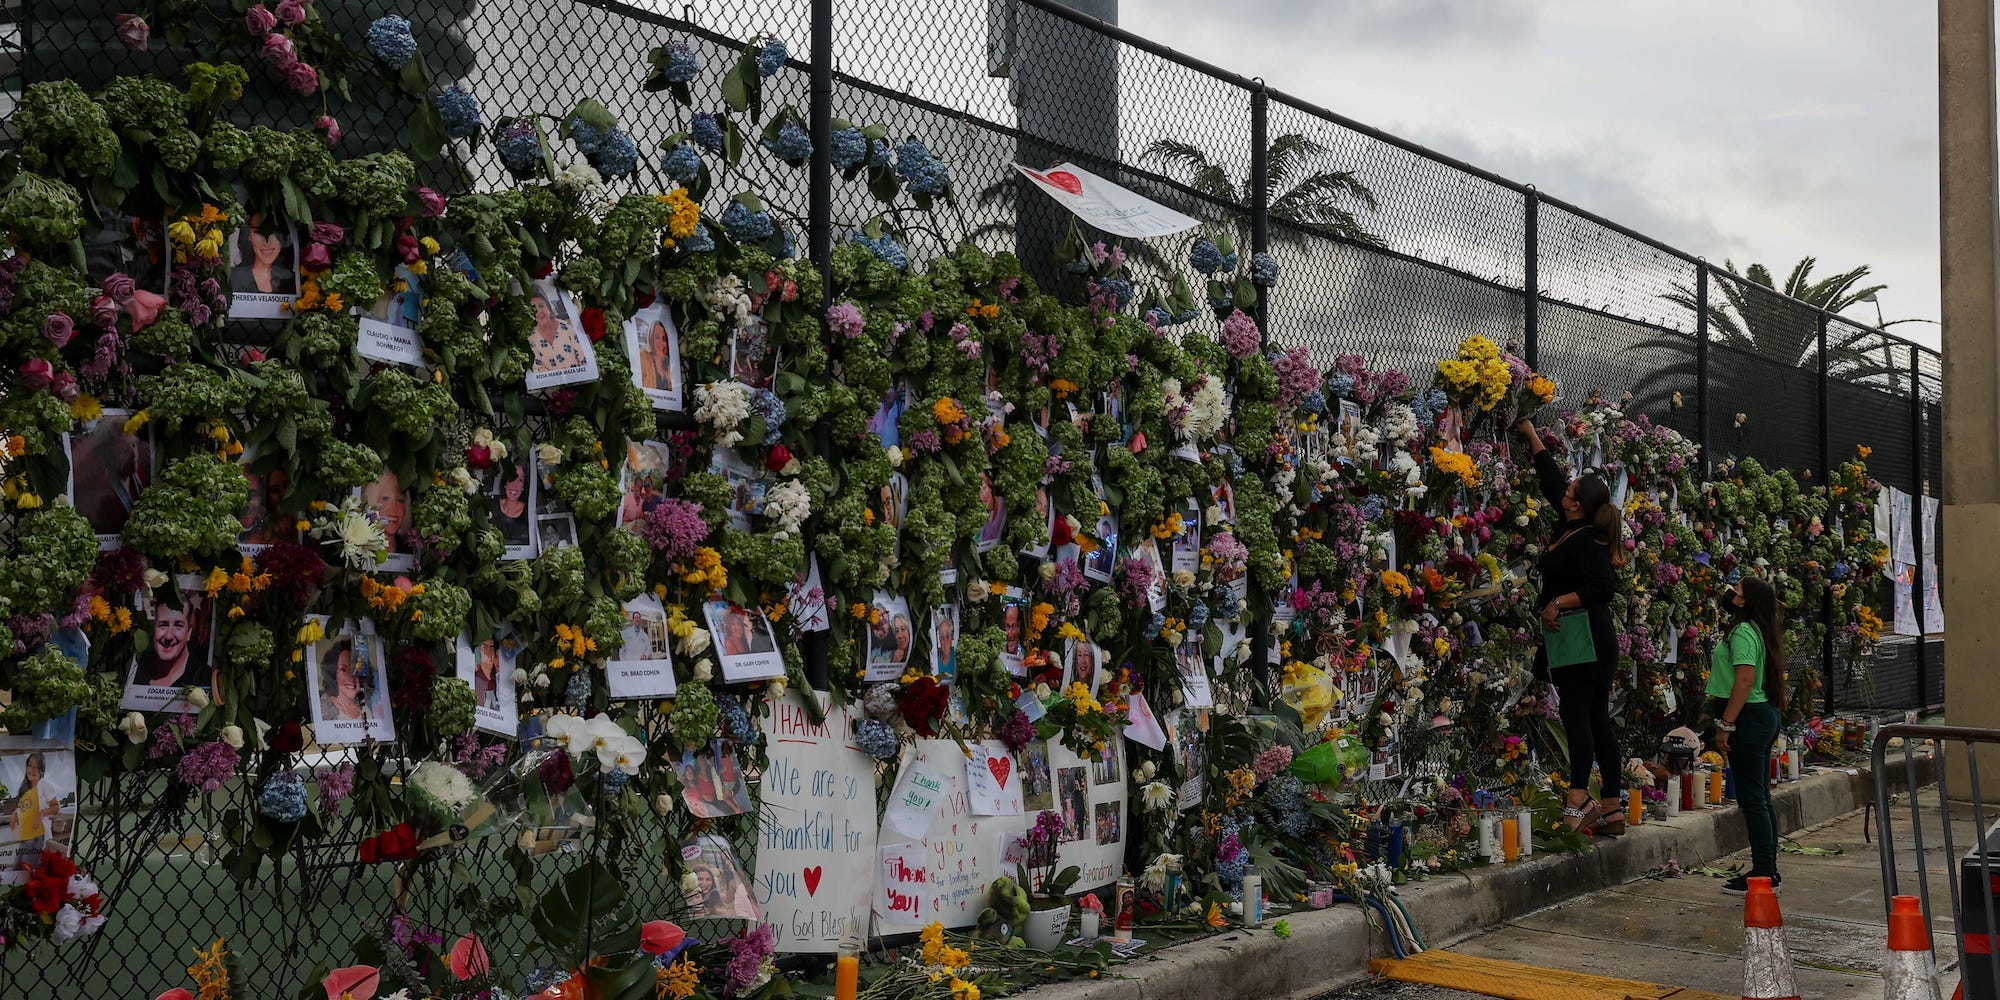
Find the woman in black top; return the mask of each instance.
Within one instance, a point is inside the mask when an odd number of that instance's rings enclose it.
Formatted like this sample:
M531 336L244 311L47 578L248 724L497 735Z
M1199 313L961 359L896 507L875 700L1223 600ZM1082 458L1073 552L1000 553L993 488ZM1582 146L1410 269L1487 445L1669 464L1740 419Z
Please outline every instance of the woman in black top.
M1625 565L1622 510L1610 502L1609 487L1595 474L1569 479L1530 421L1525 419L1515 426L1528 442L1543 494L1562 517L1559 528L1545 547L1537 566L1541 579L1541 623L1545 628L1578 627L1583 623L1563 624L1563 613L1584 609L1596 658L1586 662L1550 668L1545 645L1536 652L1535 675L1550 679L1556 690L1570 756L1566 817L1571 827L1613 836L1624 832L1622 759L1608 702L1618 653L1610 606L1617 584L1616 569ZM1599 771L1601 797L1593 803L1588 790L1593 762Z

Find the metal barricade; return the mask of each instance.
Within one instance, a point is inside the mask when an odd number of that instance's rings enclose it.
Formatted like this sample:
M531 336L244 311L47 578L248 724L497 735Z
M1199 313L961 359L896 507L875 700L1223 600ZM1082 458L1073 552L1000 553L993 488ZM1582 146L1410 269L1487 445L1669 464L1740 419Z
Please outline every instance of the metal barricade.
M2000 744L2000 730L1936 725L1894 724L1881 727L1875 734L1872 750L1875 814L1882 874L1884 912L1886 917L1892 897L1901 894L1892 819L1888 753L1890 741L1901 738L1901 780L1907 797L1916 866L1916 894L1923 909L1926 934L1931 935L1930 863L1926 853L1925 813L1933 813L1939 822L1945 859L1958 868L1947 881L1964 1000L2000 1000L2000 950L1994 947L2000 924L2000 823L1986 824L1987 809L1981 784L1978 744ZM1953 828L1953 795L1962 792L1960 803L1969 801L1975 838L1967 852L1960 857ZM1961 743L1967 788L1955 790L1948 775L1948 750ZM1924 805L1925 770L1936 775L1936 809ZM1928 740L1929 757L1917 751Z

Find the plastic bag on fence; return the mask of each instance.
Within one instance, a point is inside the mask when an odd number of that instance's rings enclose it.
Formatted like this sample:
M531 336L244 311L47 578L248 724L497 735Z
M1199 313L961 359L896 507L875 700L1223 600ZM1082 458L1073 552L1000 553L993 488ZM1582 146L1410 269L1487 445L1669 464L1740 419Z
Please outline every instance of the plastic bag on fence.
M1288 768L1288 772L1306 782L1337 787L1351 775L1366 769L1370 761L1371 753L1358 737L1344 733L1339 733L1296 755Z
M1309 730L1315 729L1333 707L1336 694L1332 678L1323 671L1313 666L1302 664L1288 672L1279 694L1281 699L1299 713L1302 728Z

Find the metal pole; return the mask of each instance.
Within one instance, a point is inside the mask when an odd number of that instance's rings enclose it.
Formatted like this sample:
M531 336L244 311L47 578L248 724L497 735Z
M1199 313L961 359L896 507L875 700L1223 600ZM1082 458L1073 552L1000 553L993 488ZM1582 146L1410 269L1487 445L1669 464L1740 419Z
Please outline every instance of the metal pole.
M833 0L813 0L811 11L811 79L808 114L813 146L809 182L809 247L812 261L822 270L820 297L822 315L832 300L832 189L834 173L831 157L833 74ZM828 631L808 632L804 651L807 682L816 689L828 689ZM813 426L814 447L819 455L831 454L830 426L824 417ZM815 532L809 526L805 538L808 560L815 559Z
M1268 93L1260 79L1250 91L1250 174L1251 248L1253 253L1267 251L1269 238L1268 115ZM1270 610L1267 606L1254 616L1250 639L1254 677L1265 678L1269 677L1270 625ZM1273 289L1259 289L1254 316L1268 346L1270 338L1268 296Z
M1524 323L1523 352L1524 359L1531 368L1539 368L1539 284L1538 263L1539 253L1538 222L1540 197L1537 191L1530 187L1524 194L1525 220L1524 243L1524 277L1523 281L1524 307L1523 317Z
M1705 262L1697 262L1695 296L1697 317L1696 334L1696 442L1698 446L1702 479L1707 480L1711 467L1709 425L1709 398L1710 360L1708 291L1709 267Z
M1926 607L1926 553L1922 527L1922 505L1925 464L1924 455L1923 402L1920 390L1920 355L1913 349L1910 353L1910 410L1912 469L1911 490L1914 522L1913 545L1915 560L1913 584L1913 603L1918 633L1915 652L1916 696L1915 705L1921 709L1930 707L1928 680L1927 636L1924 624Z
M1830 419L1830 387L1828 345L1829 315L1821 310L1817 322L1817 344L1819 387L1817 414L1820 488L1827 501L1829 511L1832 503ZM1835 684L1833 631L1834 609L1831 585L1823 585L1821 607L1822 640L1821 645L1821 673L1826 687L1825 714L1832 716L1834 709Z

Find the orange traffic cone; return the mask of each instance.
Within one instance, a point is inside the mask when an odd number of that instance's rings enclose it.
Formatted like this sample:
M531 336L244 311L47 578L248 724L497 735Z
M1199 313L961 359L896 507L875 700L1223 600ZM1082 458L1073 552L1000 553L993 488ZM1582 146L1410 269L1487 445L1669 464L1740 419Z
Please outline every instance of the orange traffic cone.
M1941 984L1931 948L1927 922L1918 897L1899 895L1892 898L1888 924L1888 952L1885 967L1885 1000L1940 1000Z
M1748 1000L1801 1000L1785 939L1783 922L1777 898L1768 877L1749 878L1744 915L1746 937L1743 999Z

